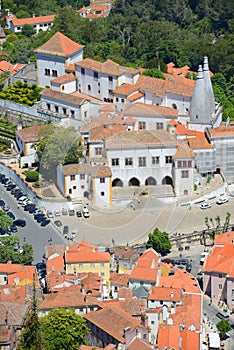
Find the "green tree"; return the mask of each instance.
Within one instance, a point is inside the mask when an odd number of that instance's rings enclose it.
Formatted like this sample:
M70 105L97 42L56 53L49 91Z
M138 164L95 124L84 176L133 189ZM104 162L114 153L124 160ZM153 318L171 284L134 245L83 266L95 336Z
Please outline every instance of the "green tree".
M45 316L41 319L42 339L43 348L49 350L77 350L81 344L86 344L86 336L89 332L86 322L81 316L76 314L74 310L57 309L53 309Z
M17 350L40 350L42 349L41 330L40 321L39 321L37 304L36 291L35 283L35 279L34 277L33 290L33 294L30 308L24 323L24 328L20 336L20 340L18 345Z
M155 228L153 232L154 233L149 233L148 238L149 238L147 243L146 246L148 248L153 248L156 252L161 254L163 255L169 252L171 248L171 243L169 239L169 234L165 232L161 232L158 228Z
M34 257L33 256L33 249L31 244L23 244L22 249L23 249L22 253L18 253L20 254L20 260L21 264L26 265L31 265L33 261Z
M165 77L163 73L159 70L155 68L149 68L151 69L146 69L143 73L143 75L152 77L157 78L164 80L165 80Z
M6 213L1 210L0 211L0 229L3 231L9 227L13 222L13 219L6 214Z
M27 171L26 174L26 181L29 182L34 182L38 181L39 177L39 175L38 171L33 171L33 170L31 171Z
M78 163L82 155L81 135L77 133L73 127L63 128L65 127L56 127L52 124L48 124L41 131L40 135L44 135L37 144L36 147L37 153L40 159L40 170L43 174L44 177L54 180L56 176L57 166L60 164L65 164Z
M36 31L33 26L29 25L30 24L27 24L23 25L21 33L23 34L21 35L25 35L23 36L29 37L33 36L36 32Z
M220 333L224 334L232 329L232 328L228 321L224 319L223 319L217 323L216 326L216 327Z

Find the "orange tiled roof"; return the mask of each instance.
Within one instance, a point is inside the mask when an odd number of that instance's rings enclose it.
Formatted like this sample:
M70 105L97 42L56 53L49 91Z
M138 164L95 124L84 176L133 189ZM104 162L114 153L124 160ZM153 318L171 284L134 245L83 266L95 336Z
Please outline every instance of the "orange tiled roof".
M193 350L200 350L200 335L199 333L188 330L185 330L180 333L182 340L182 345L181 350L188 350L186 349Z
M108 334L109 334L115 339L121 343L124 343L125 340L124 335L124 329L129 326L132 330L140 326L140 322L138 320L131 316L120 308L116 306L112 305L101 310L95 311L84 315L83 317L99 328L103 330Z
M90 129L89 134L90 141L94 141L106 139L110 138L110 137L119 133L127 129L126 128L123 124L122 125L119 121L118 123L112 124L112 123L96 126L94 126ZM91 126L90 124L89 128Z
M192 150L189 146L187 140L185 141L178 141L178 144L175 155L173 156L175 160L176 159L189 159L194 158L194 154Z
M71 93L71 97L72 96L82 99L98 103L98 104L102 104L103 102L103 101L97 98L95 98L91 96L84 94L80 93L76 91L76 92Z
M15 264L10 262L12 261L10 261L6 263L0 263L0 273L12 274L13 273L20 272L22 269L22 265L20 264Z
M179 345L180 331L179 325L159 324L158 331L158 340L157 344L159 349L169 348L170 349L174 348L175 349L179 349Z
M111 283L113 285L124 286L128 286L129 276L128 274L122 274L116 273L112 273L110 277Z
M158 271L158 265L159 255L151 248L146 251L139 257L137 261L137 265L135 266L131 272L129 277L130 279L139 280L151 281L156 282L157 275Z
M206 272L206 271L217 272L227 274L232 278L234 277L234 258L233 260L234 252L234 244L224 244L224 246L220 247L214 247L211 254L207 256L204 264L203 271Z
M18 18L12 18L11 20L14 26L22 26L26 24L30 25L44 23L53 22L56 15L48 15L46 16L42 16L26 18L16 19Z
M156 300L171 301L175 301L179 302L181 300L182 296L182 290L180 289L165 287L161 287L153 286L151 290L151 294L149 294L148 299L151 300Z
M147 350L151 349L152 350L152 345L144 340L139 338L136 338L128 345L127 350Z
M226 138L233 137L234 135L234 126L232 125L230 126L220 126L217 128L212 129L208 129L208 135L209 133L212 138Z
M75 81L76 79L74 75L75 74L70 73L68 74L66 74L62 76L56 78L52 80L51 79L51 83L64 84L68 83L72 81Z
M211 149L215 147L207 141L206 137L196 137L194 138L189 138L188 141L190 146L192 150L205 149Z
M61 273L59 272L64 271L64 254L54 254L47 259L46 263L47 271L47 275L48 275L52 272L54 272Z
M16 64L14 65L7 61L3 60L1 61L0 62L0 74L4 72L9 72L13 74L15 73L21 68L25 66L25 64Z
M121 85L114 90L113 93L116 94L127 96L135 92L138 92L138 88L134 85L129 84L125 83Z
M140 92L137 92L133 94L127 98L128 100L132 102L133 101L135 101L139 99L143 96L144 96L144 94Z
M46 97L52 98L58 101L62 101L74 104L79 106L83 103L85 99L72 94L68 94L50 89L44 89L41 94L41 98Z
M163 145L174 146L176 145L176 140L174 135L170 135L164 130L139 130L135 131L123 131L110 137L106 141L107 148L119 148L126 147L137 148L141 148L151 146L159 146Z
M25 304L26 301L30 295L29 291L28 290L28 286L26 285L21 286L9 285L1 285L0 288L1 301L4 302L8 301L11 302L16 302L20 304Z
M22 266L21 270L12 274L8 276L8 284L11 285L21 286L24 285L33 285L34 278L35 280L36 286L40 286L39 285L36 268L35 266ZM17 282L16 283L16 278L19 281Z
M69 56L74 53L81 50L84 46L77 43L73 41L60 32L57 32L44 44L36 50L35 51L36 53L53 54L59 56L65 57Z
M82 243L76 245L74 244L71 248L67 250L65 254L65 258L66 264L71 263L77 263L96 262L109 262L110 260L110 254L107 252L98 252L98 250L96 246L90 245L85 241L80 242Z
M227 232L219 234L216 234L214 239L214 243L215 245L218 244L233 244L234 240L234 233L232 230L231 232Z
M16 131L16 134L25 142L36 142L40 139L39 138L38 134L40 130L42 130L45 125L42 125L38 126L34 126L26 128L19 130Z
M185 125L183 124L178 123L176 126L176 134L179 135L185 135L187 131L187 129Z
M90 69L94 71L117 76L124 74L134 75L138 73L138 72L139 71L134 68L128 67L124 67L115 62L111 60L107 60L107 61L103 63L90 59L87 58L83 60L76 63L76 65L81 67Z
M133 297L133 291L128 288L124 287L122 288L120 287L118 291L118 298L119 300L123 299L125 300L134 298Z
M170 107L161 106L145 104L145 103L138 102L130 105L126 107L124 111L124 115L129 116L155 116L160 116L174 118L172 117L177 118L178 116L178 110Z

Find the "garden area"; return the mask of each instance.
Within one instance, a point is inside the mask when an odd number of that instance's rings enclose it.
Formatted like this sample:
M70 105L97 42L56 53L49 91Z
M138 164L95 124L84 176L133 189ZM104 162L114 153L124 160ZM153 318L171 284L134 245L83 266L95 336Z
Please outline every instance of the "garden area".
M35 84L31 85L26 84L28 83L23 83L19 81L12 85L13 84L11 84L6 88L0 92L0 99L2 99L18 103L29 106L33 106L35 102L39 101L40 99L40 94L43 89L39 87Z

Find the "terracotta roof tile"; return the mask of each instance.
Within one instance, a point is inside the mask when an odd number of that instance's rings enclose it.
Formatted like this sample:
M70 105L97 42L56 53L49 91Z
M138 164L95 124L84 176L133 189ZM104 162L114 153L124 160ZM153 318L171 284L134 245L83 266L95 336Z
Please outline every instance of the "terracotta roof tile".
M103 63L87 58L83 60L76 63L76 65L81 67L90 69L101 73L119 76L123 74L127 74L134 75L138 73L138 70L134 69L135 68L124 67L115 62L111 60L107 60L107 61Z
M16 18L12 18L11 20L14 26L22 26L26 24L30 25L34 24L38 24L43 23L53 22L56 15L48 15L46 16L42 16L26 18L19 18L21 19Z
M111 250L114 254L116 257L124 259L128 259L134 257L138 258L137 257L139 256L139 252L135 249L133 249L129 247L124 247L118 246L120 247L112 247Z
M85 99L72 94L68 94L52 90L53 89L44 89L41 94L41 98L46 97L48 97L58 101L62 101L74 104L79 106L83 103Z
M158 328L158 340L157 344L159 349L169 348L170 349L174 348L175 349L179 349L180 330L179 325L160 324Z
M179 141L178 144L175 155L172 157L175 159L189 159L194 158L194 154L192 150L189 146L187 140L185 141Z
M130 102L135 101L139 99L144 96L144 94L140 92L137 92L133 94L127 98Z
M210 134L212 138L221 138L219 137L226 138L233 137L234 135L234 125L232 126L220 126L217 128L212 129L208 129L208 134Z
M110 167L109 167L105 165L98 165L93 168L93 175L91 176L96 177L111 177L112 175L112 173Z
M181 332L182 344L181 350L188 350L186 349L193 350L200 350L200 334L189 330L185 330Z
M132 330L140 326L140 322L118 307L112 305L111 307L107 307L101 310L100 310L86 314L83 317L110 335L119 342L124 343L125 339L124 338L124 329L129 326Z
M145 104L145 103L138 102L130 105L125 108L124 112L124 116L151 116L153 117L158 116L174 118L178 118L178 110L170 107L161 106Z
M207 272L209 271L222 273L227 274L229 274L230 278L234 278L234 258L233 260L234 252L234 244L224 244L224 246L222 247L214 247L210 255L207 256L203 267L203 271Z
M95 246L91 245L84 241L83 240L80 244L74 245L69 249L67 250L65 254L65 258L66 264L71 263L78 263L84 262L82 263L89 262L109 262L110 260L110 254L107 252L99 252Z
M16 326L22 326L24 323L25 317L28 311L29 307L29 305L27 304L20 304L16 302L10 302L6 301L8 302L0 302L0 314L2 317L2 321L6 320L5 319L5 315L7 314L7 316L8 324Z
M45 294L44 296L44 300L39 304L39 308L40 310L45 309L50 309L62 307L64 308L71 307L76 307L80 306L81 307L86 305L86 301L88 304L88 300L85 301L84 296L80 291L80 288L79 288L75 290L77 291L71 291L68 289L63 290L56 293Z
M134 298L133 297L133 291L128 288L119 288L118 293L118 298L119 300L123 299L125 300Z
M202 137L196 137L194 138L189 138L188 141L190 146L192 150L207 149L211 149L215 147L207 141L206 137L200 138Z
M122 274L116 273L112 273L110 277L111 283L113 285L118 286L116 285L120 286L124 286L126 287L128 286L129 276L128 274Z
M45 43L35 51L36 53L53 54L58 56L67 57L74 53L79 51L83 49L84 46L77 43L73 41L60 32L57 32Z
M71 93L71 96L75 96L74 97L89 101L95 102L99 104L102 104L103 102L103 101L97 98L95 98L91 96L84 94L80 93L76 91L76 92Z
M113 124L106 124L97 126L93 126L90 130L89 134L91 142L92 141L101 140L106 139L123 131L126 130L126 127L118 122L119 123Z
M15 64L15 65L10 63L10 62L3 60L1 61L0 62L0 74L4 72L10 72L12 74L16 73L19 69L27 65L25 64Z
M68 74L66 74L62 76L56 78L52 80L51 79L51 83L64 84L74 81L76 81L76 79L74 75L75 74L70 73Z
M125 95L123 96L128 96L133 93L136 92L138 92L138 88L134 85L129 84L125 83L121 85L113 91L114 94Z
M55 254L49 257L48 258L46 262L47 271L47 275L48 275L52 272L54 272L61 273L59 272L64 271L64 253L60 254Z
M37 142L39 139L39 134L38 136L39 131L41 131L45 125L42 125L38 126L34 126L26 128L19 130L16 131L16 133L23 141L27 143L28 142Z
M91 165L86 163L79 163L77 164L68 164L63 166L62 168L62 172L64 176L79 174L90 174L91 172Z
M163 145L166 146L176 146L176 141L175 136L169 134L164 130L138 130L136 131L123 131L107 139L106 142L107 148L120 148L125 147L138 148Z
M173 324L180 326L182 323L185 329L190 329L192 325L196 328L196 331L200 331L201 327L201 322L202 300L202 294L194 293L183 293L182 305L177 305L175 314L171 314L171 318L173 319Z
M165 287L159 287L153 286L151 292L148 297L149 300L171 301L177 301L177 302L181 301L182 295L182 290L180 289Z
M138 338L136 338L128 345L127 350L147 350L151 349L152 350L152 346L149 342L148 344L145 340Z
M39 286L39 283L37 275L36 267L34 266L23 266L22 264L22 267L20 271L14 273L9 275L8 278L8 284L11 285L21 286L26 284L33 285L35 279L36 286Z
M215 246L217 244L221 245L220 244L224 245L225 244L233 244L234 240L234 233L232 230L231 232L227 232L218 234L215 235L214 242Z

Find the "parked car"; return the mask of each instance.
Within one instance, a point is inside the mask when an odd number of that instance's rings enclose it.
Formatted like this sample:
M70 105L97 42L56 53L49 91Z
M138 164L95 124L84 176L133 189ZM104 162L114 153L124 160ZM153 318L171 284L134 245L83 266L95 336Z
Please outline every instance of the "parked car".
M183 247L181 246L179 246L178 249L178 251L183 251Z
M4 200L0 200L0 205L2 208L5 204L5 201Z
M41 226L47 226L50 222L50 220L48 219L43 220L41 222Z
M211 205L207 202L205 202L201 204L200 207L200 208L204 210L205 209L211 208Z
M55 210L57 211L54 211L54 215L56 216L60 216L61 214L59 210Z
M63 229L63 234L66 235L67 235L69 231L69 228L66 224Z
M78 234L78 230L73 230L71 234L71 235L74 239Z
M22 219L16 219L18 220L14 220L13 223L15 226L23 227L26 226L26 221Z
M12 224L10 227L10 231L13 233L19 232L18 231L18 229L16 225Z
M66 208L62 208L62 212L61 210L62 214L63 215L67 215L68 213L67 209Z
M74 216L75 214L75 210L71 209L70 209L68 213L69 213L69 216Z
M87 218L89 218L89 211L87 207L84 207L82 212L84 217Z
M3 211L5 211L6 212L10 210L10 207L6 204L2 207Z
M80 211L76 211L76 216L78 217L82 217L82 212Z
M53 218L54 216L52 211L48 210L47 211L46 213L48 218Z
M57 227L61 227L62 226L62 222L59 220L55 220L54 223Z
M8 185L6 188L7 191L10 191L16 187L16 185L15 184L10 184L12 185Z
M185 246L185 250L190 250L190 246L186 245L188 246Z
M7 215L13 219L14 220L15 219L15 215L11 212L9 211L8 210Z
M221 205L226 203L229 202L228 198L224 197L223 198L219 198L216 202L216 204Z

